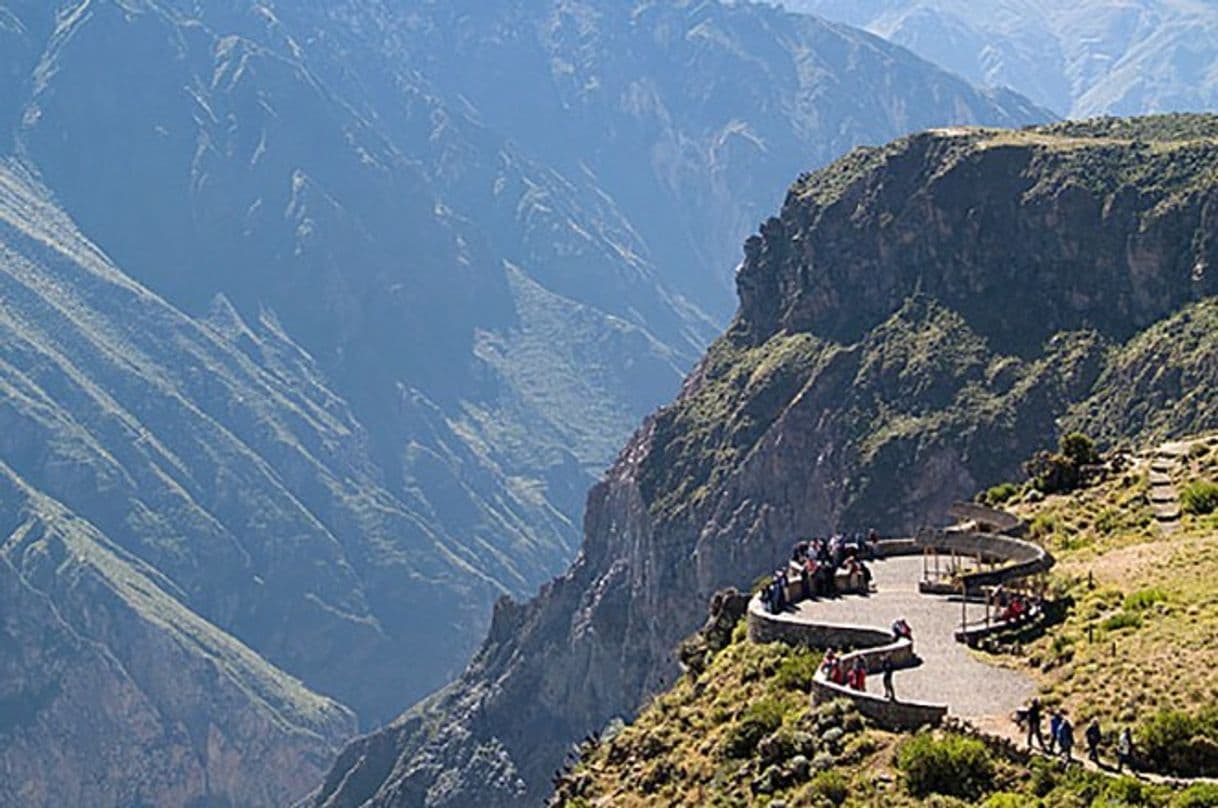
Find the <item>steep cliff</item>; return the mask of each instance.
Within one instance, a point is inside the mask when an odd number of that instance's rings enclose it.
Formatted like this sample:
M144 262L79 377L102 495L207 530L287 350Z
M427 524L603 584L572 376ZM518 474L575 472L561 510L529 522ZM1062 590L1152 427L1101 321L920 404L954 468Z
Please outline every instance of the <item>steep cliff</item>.
M1162 373L1138 376L1144 393L1214 401L1215 388L1180 389L1184 381L1213 378L1212 354L1173 349L1174 317L1185 323L1210 316L1218 193L1218 117L1173 117L1071 124L1016 132L959 129L930 132L853 154L795 183L780 214L749 239L737 277L741 303L737 318L687 381L677 401L647 420L589 496L583 551L571 569L527 604L500 603L484 646L462 679L382 732L357 741L345 751L315 798L317 805L524 804L540 800L571 742L630 712L673 675L672 648L695 628L713 590L746 584L781 557L793 535L872 526L895 534L939 518L952 501L1014 473L1023 457L1054 442L1060 424L1120 406L1121 384L1139 355L1163 357ZM1217 410L1202 405L1167 421L1114 419L1109 440L1213 426Z

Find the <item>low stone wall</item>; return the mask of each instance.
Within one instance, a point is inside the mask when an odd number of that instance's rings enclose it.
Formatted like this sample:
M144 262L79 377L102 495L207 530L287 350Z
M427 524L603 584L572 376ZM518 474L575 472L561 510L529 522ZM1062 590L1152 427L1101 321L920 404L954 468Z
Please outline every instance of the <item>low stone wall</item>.
M1023 531L1025 525L1019 518L1005 511L970 502L959 502L949 508L949 515L960 523L975 522L980 526L982 532L991 532L1000 534L1017 535Z
M858 691L827 681L818 673L812 684L813 701L818 704L842 698L850 700L859 712L880 726L894 731L913 731L925 726L938 726L947 715L948 706L919 702L890 700L868 693Z
M764 643L780 641L790 645L816 649L872 647L892 642L892 637L889 632L870 627L807 622L794 613L769 614L759 596L754 596L749 605L747 620L747 635L750 641Z
M984 639L993 636L1015 629L1022 629L1036 626L1045 620L1044 610L1036 609L1023 619L1017 622L996 620L987 624L975 624L955 631L954 636L956 641L964 643L970 647L974 647Z
M953 552L963 555L977 557L989 562L1006 562L997 569L970 573L962 577L967 591L972 591L985 586L993 586L1018 578L1026 577L1048 571L1055 562L1051 555L1039 545L1006 535L948 529L918 536L916 541L922 549L932 548L940 552Z
M884 658L888 657L895 669L911 667L918 662L911 639L902 638L894 641L890 632L873 627L839 624L808 622L791 613L769 614L758 596L749 603L747 622L748 638L755 643L778 642L821 650L850 648L854 650L841 656L843 664L850 668L859 657L863 659L868 673L878 673L882 668ZM908 730L939 723L947 713L947 706L913 702L892 701L831 682L818 670L812 685L812 698L817 703L842 698L851 700L862 714L883 727L896 730Z

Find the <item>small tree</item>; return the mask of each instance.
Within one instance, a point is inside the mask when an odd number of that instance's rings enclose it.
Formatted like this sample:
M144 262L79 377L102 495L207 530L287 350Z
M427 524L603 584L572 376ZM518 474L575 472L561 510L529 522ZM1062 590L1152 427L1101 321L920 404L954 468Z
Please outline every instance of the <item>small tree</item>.
M1061 437L1059 443L1059 453L1073 461L1076 466L1080 467L1097 464L1100 460L1100 456L1096 448L1095 443L1091 438L1082 433L1074 432Z
M1204 515L1214 512L1218 507L1218 484L1208 481L1195 481L1186 486L1180 494L1183 511L1195 515Z
M1025 464L1025 470L1037 490L1047 494L1068 492L1077 489L1083 482L1083 468L1100 463L1100 457L1093 440L1084 434L1075 432L1062 436L1059 441L1059 450L1055 452L1041 451Z

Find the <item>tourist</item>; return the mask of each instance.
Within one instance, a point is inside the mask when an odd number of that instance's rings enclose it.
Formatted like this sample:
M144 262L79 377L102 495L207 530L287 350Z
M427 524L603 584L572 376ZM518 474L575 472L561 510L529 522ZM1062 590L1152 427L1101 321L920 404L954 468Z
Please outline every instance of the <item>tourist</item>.
M1050 719L1049 726L1049 746L1046 751L1053 754L1058 747L1061 726L1064 719L1061 711L1054 711Z
M891 657L890 655L885 655L882 662L882 679L885 696L888 700L892 701L896 700L895 692L893 682L894 669Z
M814 584L819 594L828 597L836 596L835 567L829 563L820 563L817 568L814 578Z
M827 680L833 680L838 662L837 651L831 647L825 654L820 667L821 672Z
M1088 748L1088 757L1094 763L1099 764L1098 751L1102 736L1101 729L1097 719L1093 718L1088 725L1085 734L1085 738Z
M1037 739L1038 744L1043 751L1046 747L1041 726L1042 721L1041 710L1041 704L1038 698L1033 698L1030 703L1026 711L1025 715L1027 722L1027 745L1030 750L1032 747L1033 738Z
M912 640L912 629L904 618L902 617L893 621L891 629L894 639L898 640L902 638Z
M855 658L852 669L852 677L850 683L853 688L858 691L865 691L866 687L866 665L862 655Z
M831 563L836 567L842 563L844 554L844 537L840 534L836 534L831 538L829 549L829 555Z
M801 540L794 545L792 556L792 562L801 563L808 557L809 542L806 540Z
M1057 742L1060 749L1063 760L1068 763L1072 761L1072 749L1074 744L1073 727L1068 717L1063 715L1059 724Z
M1118 773L1122 772L1126 765L1132 766L1133 743L1131 733L1129 727L1124 727L1119 734L1117 745L1117 769Z
M772 614L777 613L776 605L777 601L776 588L776 583L772 577L771 579L764 587L761 594L763 603L767 611Z
M858 592L862 590L863 580L860 562L855 558L851 557L847 561L845 569L847 574L847 590L853 592Z
M814 580L813 576L816 570L817 565L814 559L809 556L804 559L800 572L803 589L804 598L812 598L816 596Z
M850 678L850 674L840 657L835 659L832 680L835 684L842 685L846 684Z
M784 612L788 605L787 596L787 590L788 582L785 570L779 570L775 571L776 599L776 612Z

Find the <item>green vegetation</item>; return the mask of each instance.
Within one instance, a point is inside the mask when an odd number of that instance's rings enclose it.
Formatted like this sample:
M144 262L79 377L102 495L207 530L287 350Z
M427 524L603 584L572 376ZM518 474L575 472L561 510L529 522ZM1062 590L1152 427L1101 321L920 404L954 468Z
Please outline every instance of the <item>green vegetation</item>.
M1164 536L1149 516L1147 471L1145 463L1090 487L1047 497L1043 502L1018 504L1015 510L1032 524L1031 533L1051 548L1058 560L1053 587L1074 603L1062 623L1051 628L1047 635L1012 654L1039 678L1043 697L1051 703L1061 703L1079 725L1095 716L1110 739L1123 727L1135 728L1135 747L1147 764L1167 774L1218 773L1218 710L1208 706L1218 702L1218 649L1211 640L1218 630L1218 600L1214 599L1212 582L1218 574L1218 527L1210 516L1185 517L1180 531ZM1209 441L1193 442L1174 481L1181 493L1213 477L1218 458ZM1147 805L1191 804L1203 791L1145 799Z
M1068 492L1077 488L1084 482L1084 469L1099 462L1100 458L1092 439L1080 433L1074 432L1060 438L1058 452L1041 451L1024 465L1033 486L1040 492L1047 494Z
M757 700L748 705L738 720L734 722L724 736L721 748L724 756L731 758L744 758L750 755L763 738L771 734L781 726L783 721L783 705L771 695Z
M1195 515L1207 515L1214 512L1218 505L1218 484L1208 480L1191 482L1180 491L1181 508L1187 513Z
M1173 113L1130 118L1112 117L1101 117L1084 120L1065 121L1044 126L1032 127L1028 131L1067 138L1084 138L1135 141L1170 142L1218 139L1218 116L1205 114Z
M701 384L693 394L683 397L655 417L653 446L640 470L639 485L653 514L670 518L700 504L708 492L715 489L740 463L807 380L836 355L837 348L807 335L777 335L759 347L742 347L743 335L730 333L712 345L700 369Z
M952 735L937 736L924 732L901 743L897 748L896 763L905 776L906 786L913 795L923 797L933 794L941 794L975 801L993 786L994 764L986 746L979 740Z
M1129 612L1144 611L1152 608L1156 605L1167 601L1167 595L1161 587L1151 587L1132 593L1124 599L1124 609Z
M1139 723L1135 736L1138 750L1146 758L1168 773L1184 776L1218 776L1218 708L1211 705L1192 713L1179 710L1162 710Z
M789 805L867 807L960 806L967 802L994 808L1080 806L1150 806L1157 808L1198 805L1211 792L1202 787L1178 791L1128 778L1111 778L1037 757L1026 763L1012 757L1007 747L948 730L924 731L911 736L871 729L847 702L809 706L806 674L815 668L819 655L778 644L749 644L739 624L725 647L711 655L703 671L682 676L671 690L656 697L632 723L599 743L583 746L581 761L557 782L556 803L570 808L602 804L617 806L723 806L764 805L779 801ZM1190 740L1211 725L1174 719L1154 722L1138 734L1138 742L1180 749L1179 738L1188 736L1190 755L1199 755L1205 744ZM1138 591L1127 597L1132 608L1155 609L1165 601L1152 592ZM1123 603L1112 591L1103 593L1107 603Z
M982 503L992 506L998 506L1007 502L1017 495L1020 489L1016 484L1009 482L1005 482L990 488L981 495L980 500Z
M1138 614L1127 611L1122 611L1108 617L1101 623L1101 627L1106 631L1113 632L1128 628L1139 628L1142 624L1142 619Z

